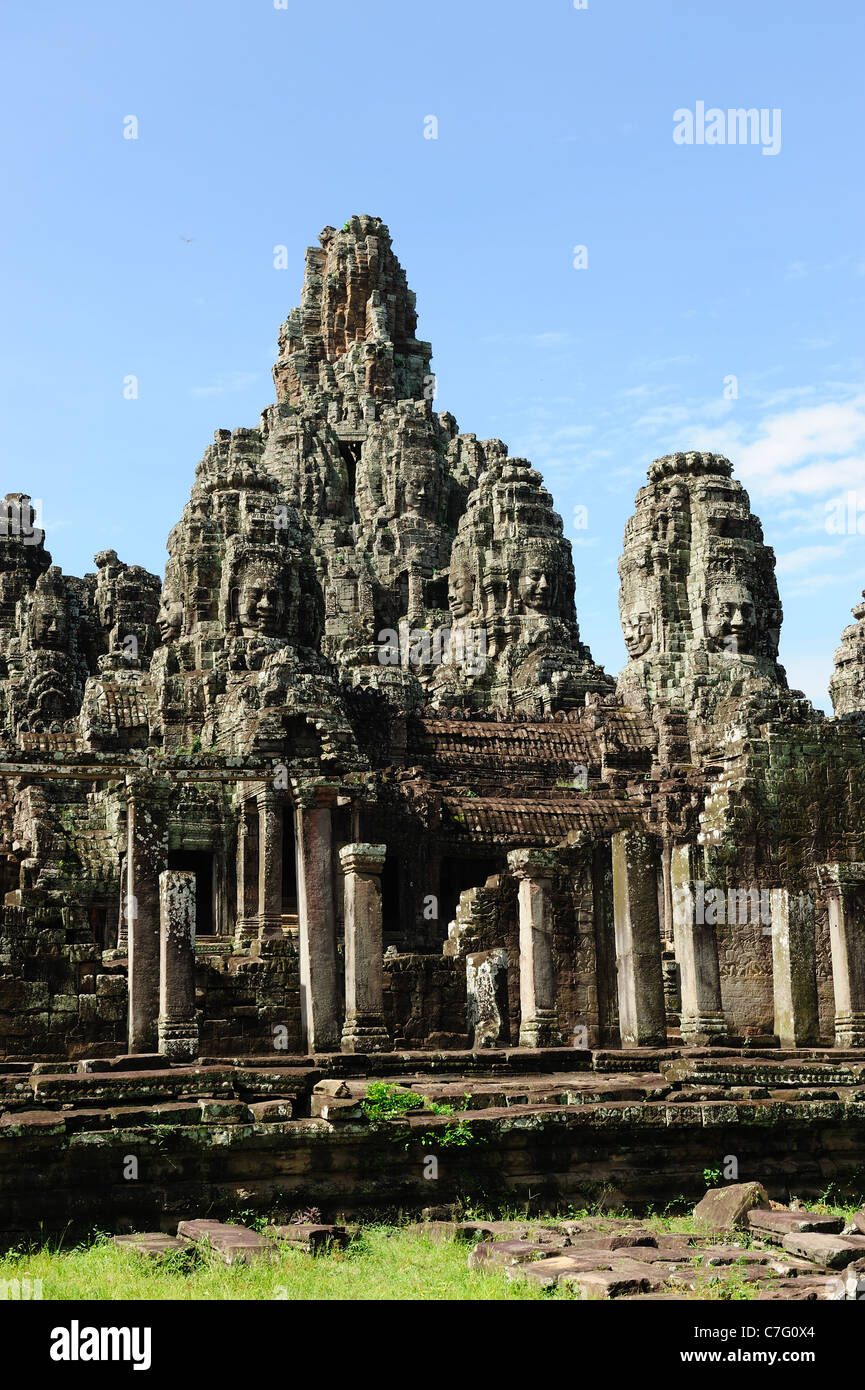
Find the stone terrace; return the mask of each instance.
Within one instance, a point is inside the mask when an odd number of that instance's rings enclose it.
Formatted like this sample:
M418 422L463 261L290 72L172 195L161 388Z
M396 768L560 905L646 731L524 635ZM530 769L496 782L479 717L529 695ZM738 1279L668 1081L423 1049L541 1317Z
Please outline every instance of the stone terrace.
M564 1205L645 1206L701 1196L705 1169L721 1169L726 1155L736 1154L741 1178L759 1177L775 1200L816 1197L831 1186L839 1193L861 1181L861 1157L865 1135L865 1059L838 1049L760 1052L666 1048L618 1053L555 1049L365 1055L286 1056L280 1059L202 1057L200 1065L174 1065L159 1055L0 1066L0 1193L4 1237L98 1221L120 1229L170 1226L178 1220L227 1211L238 1204L263 1210L315 1206L329 1219L398 1209L407 1214L461 1199L534 1203L539 1211ZM453 1108L453 1115L414 1110L395 1120L371 1123L361 1104L372 1081L383 1082ZM429 1181L428 1157L438 1159L437 1181ZM456 1124L463 1130L458 1147L447 1141ZM127 1178L129 1157L137 1162L135 1181Z

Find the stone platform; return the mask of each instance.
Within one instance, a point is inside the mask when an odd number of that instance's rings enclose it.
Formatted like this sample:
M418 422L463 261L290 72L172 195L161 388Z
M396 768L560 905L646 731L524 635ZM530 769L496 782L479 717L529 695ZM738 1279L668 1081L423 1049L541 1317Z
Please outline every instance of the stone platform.
M699 1199L706 1187L705 1170L722 1170L732 1156L741 1181L760 1179L774 1201L816 1197L828 1190L861 1198L865 1165L865 1051L635 1048L624 1052L556 1049L258 1057L202 1057L196 1065L174 1065L159 1055L0 1064L0 1230L5 1238L96 1223L118 1230L175 1230L179 1221L244 1209L295 1211L313 1205L327 1222L372 1213L410 1213L467 1199L479 1204L526 1203L537 1212L588 1206L643 1208ZM371 1082L384 1082L450 1108L451 1115L416 1109L399 1118L372 1123L362 1105Z

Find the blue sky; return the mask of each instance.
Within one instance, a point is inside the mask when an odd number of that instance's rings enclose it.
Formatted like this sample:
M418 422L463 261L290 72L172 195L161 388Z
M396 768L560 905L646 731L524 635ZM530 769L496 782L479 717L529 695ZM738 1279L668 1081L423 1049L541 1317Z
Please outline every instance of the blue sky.
M617 614L617 563L625 521L651 458L679 449L708 448L729 454L776 551L785 619L780 653L791 681L825 709L834 649L865 576L865 420L862 328L865 287L861 100L865 10L858 0L589 0L581 11L569 0L285 0L150 0L144 5L7 0L0 23L0 109L4 203L0 394L4 443L0 487L39 497L54 561L81 575L103 547L161 573L168 531L181 514L198 461L215 428L254 424L273 394L270 372L279 324L299 298L304 250L324 227L363 211L383 217L418 298L420 334L433 342L439 408L453 411L462 430L499 438L542 469L575 547L579 621L596 658L615 673L625 661ZM674 111L705 107L781 110L781 150L772 156L753 145L674 144ZM853 534L826 532L826 502L856 492ZM575 505L588 507L588 529L573 530ZM289 247L288 269L274 269L275 245ZM124 117L138 118L138 140L123 139ZM138 378L138 399L124 399L124 378ZM438 139L423 138L427 116L437 117ZM574 268L574 246L587 247L587 267Z

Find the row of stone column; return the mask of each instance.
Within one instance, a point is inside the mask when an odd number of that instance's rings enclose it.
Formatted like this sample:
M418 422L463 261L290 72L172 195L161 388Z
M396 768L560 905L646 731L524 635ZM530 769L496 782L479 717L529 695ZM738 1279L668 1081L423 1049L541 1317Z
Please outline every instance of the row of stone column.
M612 836L612 875L620 1038L623 1047L662 1046L666 1043L666 1012L663 984L657 841L636 830L624 830ZM546 852L522 849L508 854L509 871L519 880L520 1046L552 1046L561 1041L557 1016L551 906L556 860ZM676 906L673 916L674 948L681 975L681 1034L684 1042L693 1044L722 1039L730 1030L722 1006L719 958L714 924L698 920L692 847L674 847L668 861L668 875ZM774 1029L782 1046L801 1047L819 1042L814 894L778 888L770 893L771 917ZM865 1047L865 864L836 864L821 866L817 877L828 904L835 1011L835 1042L838 1047Z
M346 1018L341 1011L332 870L332 808L337 795L334 787L316 787L296 809L300 995L303 1030L308 1050L381 1051L391 1047L383 1016L381 875L386 856L386 846L355 843L342 847L339 857L344 881ZM166 823L154 801L132 795L128 798L126 914L128 937L129 1024L128 1047L132 1054L158 1049L179 1060L197 1055L194 985L195 945L195 874L167 868ZM282 932L282 808L278 796L267 791L255 797L260 816L256 927L262 940ZM238 907L252 905L246 876L238 881ZM241 841L237 865L247 864ZM253 921L247 913L242 936Z

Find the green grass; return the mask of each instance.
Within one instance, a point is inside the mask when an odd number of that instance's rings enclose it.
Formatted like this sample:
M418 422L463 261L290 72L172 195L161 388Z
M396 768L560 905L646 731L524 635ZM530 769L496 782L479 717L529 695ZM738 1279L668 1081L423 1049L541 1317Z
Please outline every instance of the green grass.
M248 1300L420 1301L573 1300L578 1296L567 1286L546 1291L524 1281L510 1282L504 1273L469 1273L466 1261L472 1242L431 1242L426 1235L392 1224L367 1224L348 1249L314 1256L282 1248L275 1259L228 1267L206 1256L174 1255L158 1261L117 1248L105 1234L67 1248L54 1241L0 1254L0 1280L41 1280L43 1300ZM681 1288L682 1300L749 1300L758 1290L735 1275L735 1268L726 1276L705 1267L694 1292ZM693 1234L697 1230L691 1213L666 1210L640 1218L655 1232ZM603 1211L596 1207L571 1210L557 1219L609 1218L612 1222L633 1216L629 1210ZM528 1220L521 1210L487 1210L481 1205L463 1212L465 1217ZM755 1242L747 1232L702 1238L701 1245L737 1243L745 1253ZM801 1205L848 1216L858 1207L818 1202ZM236 1211L234 1219L258 1228L268 1223L265 1215Z
M115 1248L107 1237L90 1245L63 1251L48 1246L0 1257L0 1279L41 1279L43 1300L275 1300L463 1300L536 1299L549 1296L533 1286L509 1282L504 1274L475 1274L467 1270L467 1255L472 1246L464 1242L433 1244L425 1236L386 1227L366 1227L361 1238L346 1251L312 1256L289 1250L281 1252L276 1260L229 1267L205 1259L186 1267L181 1256L157 1261Z

